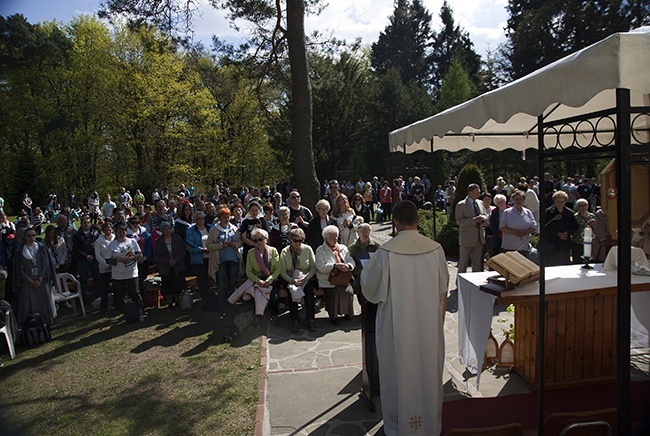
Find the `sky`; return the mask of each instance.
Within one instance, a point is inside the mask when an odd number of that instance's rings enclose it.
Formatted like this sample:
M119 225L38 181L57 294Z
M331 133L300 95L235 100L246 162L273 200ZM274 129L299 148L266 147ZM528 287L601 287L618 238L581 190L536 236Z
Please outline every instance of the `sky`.
M388 24L394 8L393 0L329 0L328 5L319 16L307 16L305 25L308 34L315 30L352 42L359 37L367 44L375 42ZM456 23L469 33L475 49L483 57L488 49L496 49L499 44L505 42L504 28L508 17L506 7L508 0L448 0ZM30 23L57 20L68 24L73 17L83 14L93 14L98 10L99 0L0 0L0 15L6 16L21 12ZM229 42L236 43L242 39L230 27L223 11L217 10L210 6L208 0L200 0L199 14L194 23L194 39L203 41L206 46L210 45L211 35L216 35ZM438 15L444 0L423 0L422 3L432 16L432 29L437 31L442 26Z

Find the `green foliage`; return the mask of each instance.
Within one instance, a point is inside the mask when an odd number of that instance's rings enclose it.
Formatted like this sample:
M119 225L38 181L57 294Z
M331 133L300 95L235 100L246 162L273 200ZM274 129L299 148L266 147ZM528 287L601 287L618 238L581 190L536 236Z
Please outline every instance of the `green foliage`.
M452 219L452 222L447 223L441 228L435 240L441 244L444 250L447 257L455 258L457 259L459 255L459 230L457 224L456 226Z
M650 23L650 11L647 0L597 0L593 1L573 0L551 0L541 2L537 0L509 0L507 8L510 15L506 29L508 43L501 49L509 63L510 79L517 79L576 51L586 47L616 32L623 32Z
M447 75L454 60L460 63L464 70L468 75L474 90L480 88L481 57L475 51L469 36L469 33L456 24L453 16L453 12L446 1L444 1L439 14L442 24L441 30L433 35L432 48L430 60L433 66L433 76L431 80L436 96L439 94L444 79Z
M482 193L485 189L485 185L482 173L478 166L474 164L466 164L460 172L458 176L458 181L456 193L454 201L452 205L452 211L454 211L458 202L466 198L468 186L473 183L478 184ZM451 220L456 226L455 219Z
M422 4L421 0L396 0L393 15L389 18L390 23L380 35L377 41L372 44L371 53L372 65L380 75L386 75L390 69L398 70L403 83L415 82L423 86L427 83L431 74L431 66L428 59L429 46L431 42L431 15Z
M21 15L0 19L0 76L7 84L6 92L0 93L0 154L6 169L0 177L0 190L11 204L27 190L37 204L41 204L52 191L62 199L72 192L85 198L93 189L114 194L118 187L139 188L144 192L167 185L194 183L200 190L217 182L262 184L274 181L286 166L285 157L272 151L268 144L268 120L266 106L274 106L277 95L266 93L271 98L262 101L256 90L257 80L239 70L218 66L206 55L191 56L172 45L154 29L146 27L110 27L94 18L81 15L70 24L52 23L29 25ZM31 185L44 190L49 192L35 192Z
M464 70L459 60L454 59L451 64L448 72L443 79L440 91L440 96L437 103L437 110L441 112L449 108L462 103L472 98L475 94L475 90L471 81L468 75Z
M433 210L428 210L418 209L420 219L420 223L418 229L422 234L440 243L444 249L446 257L457 258L459 254L458 227L447 222L446 212L436 212L436 227L434 236L433 215Z
M502 328L502 334L505 338L509 338L510 340L514 342L514 325L509 319L505 318L499 318L496 322L503 324L507 324L507 328ZM514 316L515 309L515 305L511 304L506 308L506 312Z

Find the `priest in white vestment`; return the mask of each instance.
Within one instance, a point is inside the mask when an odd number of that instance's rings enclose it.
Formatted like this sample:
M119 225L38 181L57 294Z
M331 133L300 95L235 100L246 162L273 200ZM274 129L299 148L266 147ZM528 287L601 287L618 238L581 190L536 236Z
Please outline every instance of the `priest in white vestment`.
M398 233L394 238L380 247L363 270L361 276L362 293L370 302L378 304L376 323L376 339L379 368L381 401L385 434L390 435L439 435L441 430L441 419L443 396L444 337L443 321L449 277L444 251L440 244L418 233L417 228L419 218L415 204L409 201L401 201L393 207L393 220Z

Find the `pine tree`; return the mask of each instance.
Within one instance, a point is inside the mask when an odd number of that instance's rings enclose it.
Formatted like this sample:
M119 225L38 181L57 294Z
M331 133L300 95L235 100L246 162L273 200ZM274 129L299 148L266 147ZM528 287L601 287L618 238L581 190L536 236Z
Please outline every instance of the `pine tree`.
M431 15L423 6L420 0L396 0L393 14L390 18L390 23L380 35L377 42L372 44L371 51L371 59L372 65L380 75L386 74L391 68L398 71L404 83L412 81L421 85L425 84L430 80L431 68L428 57L431 43Z

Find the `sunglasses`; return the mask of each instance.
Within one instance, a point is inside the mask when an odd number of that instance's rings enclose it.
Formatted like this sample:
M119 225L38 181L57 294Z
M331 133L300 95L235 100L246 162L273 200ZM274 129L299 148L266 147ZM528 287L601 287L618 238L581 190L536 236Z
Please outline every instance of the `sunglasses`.
M257 243L265 240L267 238L256 238L258 239L253 239L253 242Z
M291 196L290 199L296 199L300 198L300 196Z
M291 239L292 242L298 243L302 243L303 241L303 239Z

